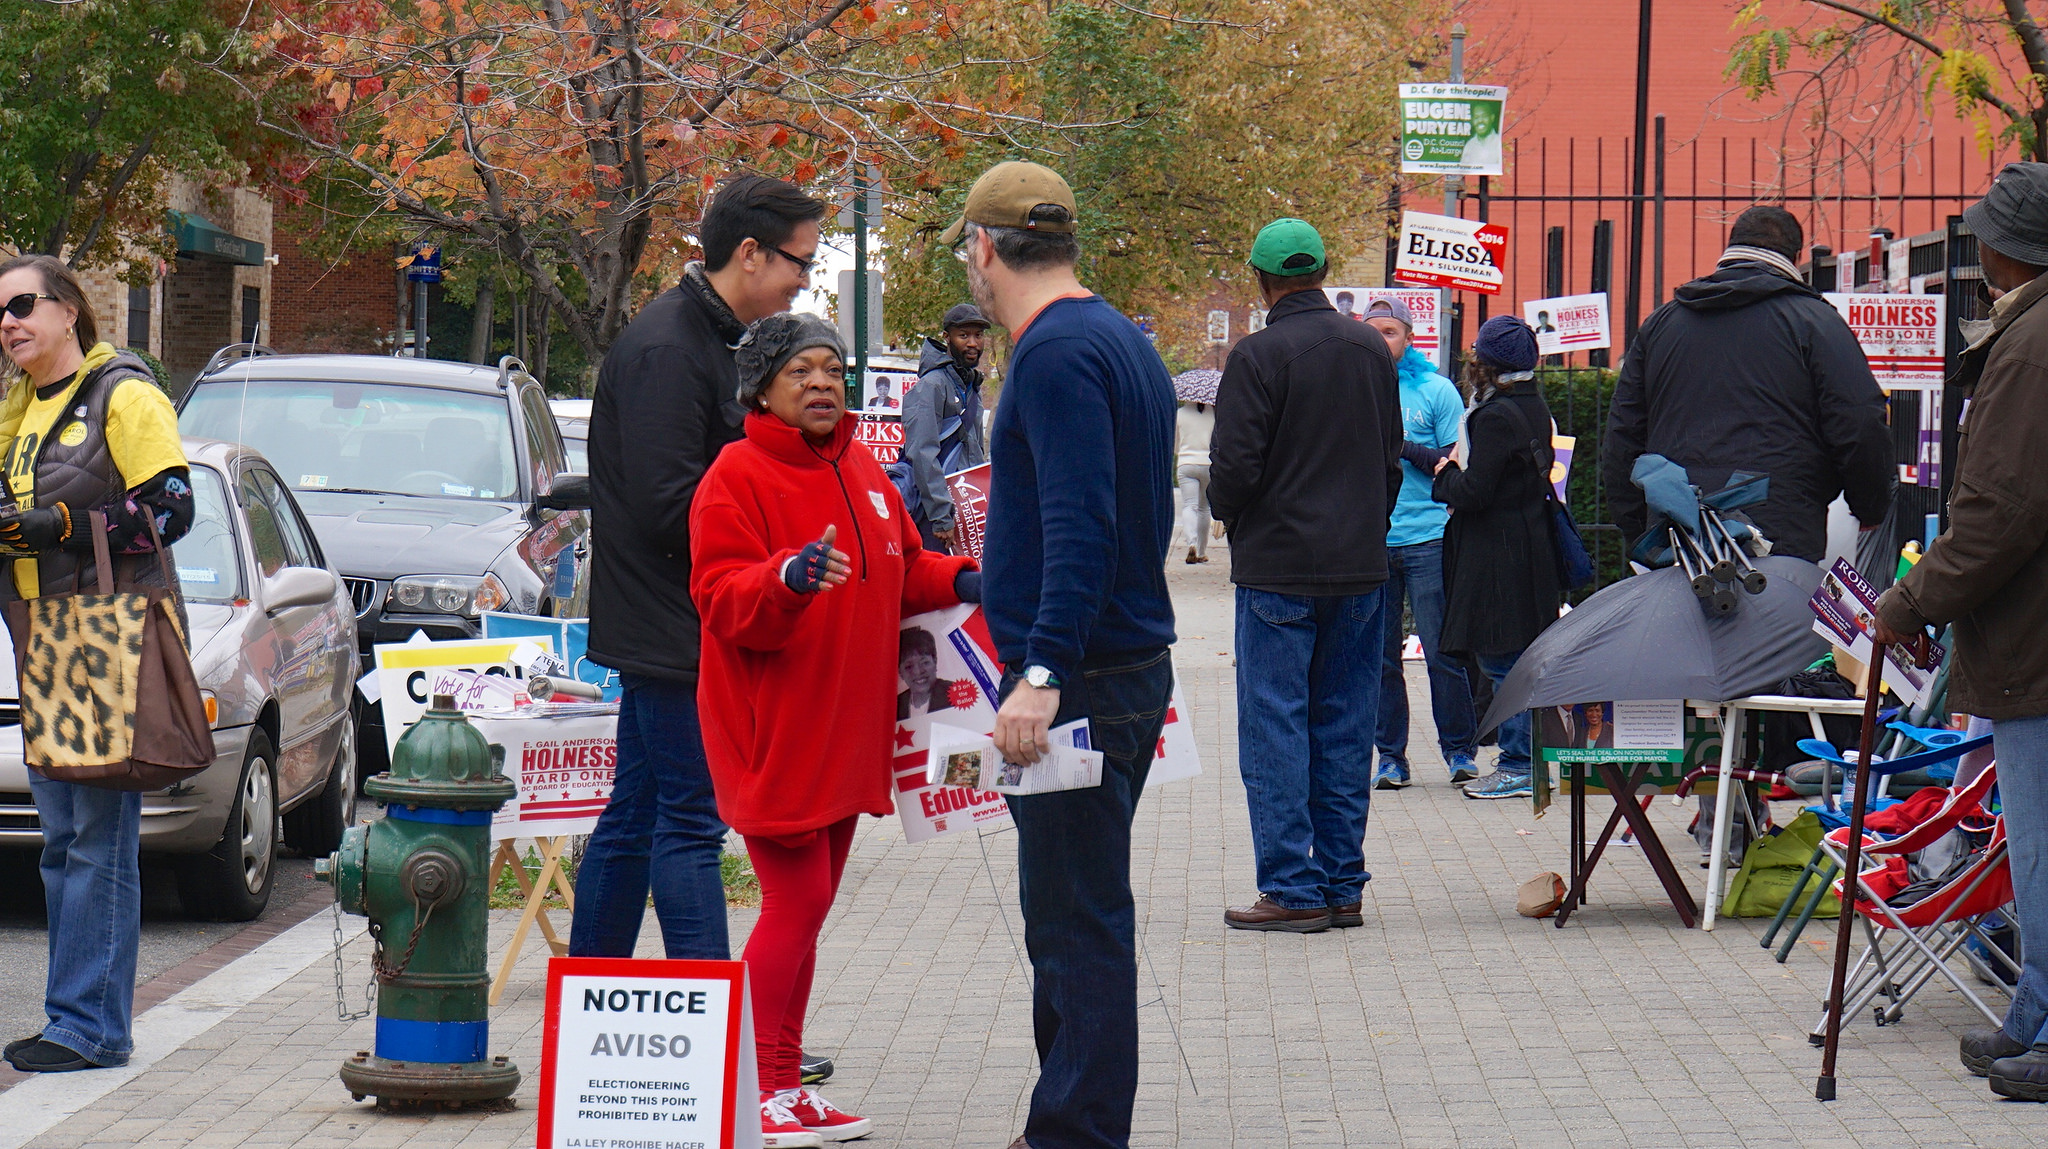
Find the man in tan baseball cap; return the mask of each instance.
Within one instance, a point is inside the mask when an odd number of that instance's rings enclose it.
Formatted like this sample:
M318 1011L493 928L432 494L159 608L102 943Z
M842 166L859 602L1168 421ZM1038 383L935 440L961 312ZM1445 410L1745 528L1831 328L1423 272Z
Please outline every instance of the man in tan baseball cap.
M1064 179L1046 166L1026 161L1006 161L988 170L971 186L962 216L940 236L940 242L949 248L960 243L968 222L989 227L1008 227L1063 234L1075 233L1077 213L1072 191ZM1062 219L1033 219L1034 210L1044 206L1056 206L1065 209ZM1039 212L1040 217L1059 213Z

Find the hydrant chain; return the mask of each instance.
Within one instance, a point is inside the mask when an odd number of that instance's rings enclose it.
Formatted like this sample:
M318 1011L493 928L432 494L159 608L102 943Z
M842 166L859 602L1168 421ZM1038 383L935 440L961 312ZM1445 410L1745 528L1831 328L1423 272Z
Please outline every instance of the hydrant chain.
M380 938L378 946L373 958L377 979L381 982L389 983L402 976L410 965L424 929L432 915L437 903L429 902L422 908L419 901L414 899L415 921L403 956L397 966L393 967L386 964L384 960L385 951Z
M345 974L342 952L345 942L343 931L340 905L338 901L333 904L333 954L335 985L335 995L338 1019L345 1022L352 1022L369 1016L375 1009L375 980L371 981L368 987L365 1007L357 1011L350 1011L346 1004Z

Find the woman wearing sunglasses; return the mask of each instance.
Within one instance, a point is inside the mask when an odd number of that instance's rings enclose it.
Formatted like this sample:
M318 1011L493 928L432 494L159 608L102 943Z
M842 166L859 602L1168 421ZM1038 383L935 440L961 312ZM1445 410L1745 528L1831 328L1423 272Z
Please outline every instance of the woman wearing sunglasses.
M0 262L0 352L4 352L6 391L0 402L0 443L4 443L5 492L0 492L0 560L12 568L0 580L0 601L91 585L96 578L89 512L105 513L117 582L162 585L154 538L170 544L190 527L193 503L173 407L141 361L99 340L95 313L71 270L55 258L30 254ZM125 1064L130 1056L132 1000L140 933L139 831L141 795L37 776L30 781L44 839L40 865L48 909L49 953L44 1030L6 1044L5 1060L24 1072L54 1072Z

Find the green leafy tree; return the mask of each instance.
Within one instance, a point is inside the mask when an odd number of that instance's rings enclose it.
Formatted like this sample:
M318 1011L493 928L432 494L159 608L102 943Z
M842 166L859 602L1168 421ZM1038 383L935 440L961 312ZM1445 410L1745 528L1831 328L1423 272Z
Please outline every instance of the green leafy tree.
M164 249L162 186L169 175L240 174L262 145L243 129L249 115L228 75L240 65L240 48L218 0L10 0L0 13L0 204L0 240L20 250L63 256L74 266L117 262L131 254L130 246Z

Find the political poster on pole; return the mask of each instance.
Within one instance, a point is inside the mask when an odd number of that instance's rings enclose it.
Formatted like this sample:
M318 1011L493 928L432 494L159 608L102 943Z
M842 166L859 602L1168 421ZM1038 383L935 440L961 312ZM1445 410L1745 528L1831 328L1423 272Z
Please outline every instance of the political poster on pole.
M1509 230L1502 224L1404 210L1394 276L1406 285L1499 294L1504 287L1504 263Z
M1946 303L1945 296L1829 293L1824 296L1840 312L1865 354L1878 384L1885 390L1939 390L1943 382L1946 326Z
M1467 175L1499 175L1503 173L1503 124L1507 87L1440 83L1399 84L1402 117L1401 170L1404 174Z
M1436 289L1391 287L1325 287L1325 293L1339 312L1349 318L1362 321L1373 302L1384 299L1397 300L1406 305L1412 318L1411 343L1415 350L1436 364L1439 371L1443 370L1441 324L1441 293Z
M859 414L855 426L855 440L867 446L879 462L885 466L899 459L905 440L900 414L879 412L870 410Z
M1597 292L1585 294L1526 301L1522 305L1524 319L1535 333L1540 355L1554 355L1612 347L1607 293Z
M560 957L550 959L546 980L537 1145L542 1149L632 1146L642 1149L758 1149L762 1145L751 1004L744 962Z

